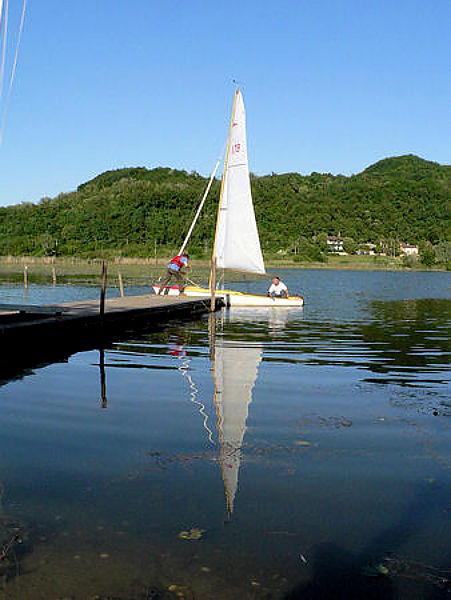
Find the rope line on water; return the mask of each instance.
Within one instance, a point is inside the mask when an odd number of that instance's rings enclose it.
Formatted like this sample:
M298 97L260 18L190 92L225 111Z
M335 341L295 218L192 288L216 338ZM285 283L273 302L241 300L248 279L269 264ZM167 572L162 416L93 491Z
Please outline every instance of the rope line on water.
M212 445L216 445L213 439L213 434L212 430L208 427L208 416L205 412L205 405L197 399L198 391L199 391L190 374L189 373L189 360L185 358L186 359L181 358L182 364L177 368L187 380L189 384L190 390L190 401L198 406L200 415L203 417L203 427L207 432L208 440Z

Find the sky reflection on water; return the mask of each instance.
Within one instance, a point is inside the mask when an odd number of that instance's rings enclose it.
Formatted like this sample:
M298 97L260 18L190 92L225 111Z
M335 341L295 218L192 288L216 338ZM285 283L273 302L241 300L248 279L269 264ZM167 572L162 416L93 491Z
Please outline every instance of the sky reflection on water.
M225 311L214 318L214 346L208 317L196 322L177 322L116 342L103 351L82 352L0 387L2 453L0 479L5 486L3 536L8 536L7 514L24 530L21 576L11 576L6 588L11 597L29 598L98 595L130 598L156 597L217 598L445 598L444 570L449 563L449 538L446 534L446 500L449 487L449 442L448 351L449 303L446 299L448 274L362 273L302 271L282 273L290 288L302 285L308 301L303 311ZM390 575L370 578L364 570L383 562ZM205 530L199 540L180 539L180 531Z

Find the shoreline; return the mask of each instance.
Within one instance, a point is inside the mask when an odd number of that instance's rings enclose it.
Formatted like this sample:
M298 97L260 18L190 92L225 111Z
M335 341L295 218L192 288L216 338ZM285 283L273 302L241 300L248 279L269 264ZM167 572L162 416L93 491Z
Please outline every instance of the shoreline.
M168 257L148 258L120 257L110 258L53 257L32 256L0 256L0 278L5 274L21 273L26 265L33 268L37 272L66 267L71 274L96 273L104 260L108 263L108 268L115 273L122 270L132 272L140 268L145 267L157 270L164 268L168 261ZM439 272L448 272L444 266L428 267L420 264L413 267L403 266L400 257L394 258L375 256L329 256L328 263L318 262L296 262L285 260L265 259L268 275L279 268L284 269L304 269L372 271ZM192 259L191 263L194 268L209 268L211 261L203 259Z

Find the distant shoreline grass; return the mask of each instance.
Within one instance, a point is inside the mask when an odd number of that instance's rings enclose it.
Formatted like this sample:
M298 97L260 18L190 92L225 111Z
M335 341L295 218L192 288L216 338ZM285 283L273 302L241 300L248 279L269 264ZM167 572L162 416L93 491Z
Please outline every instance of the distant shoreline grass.
M57 283L90 285L100 280L102 258L91 259L72 257L23 257L0 257L0 283L22 283L24 276L24 269L26 265L29 283L52 284L55 275ZM395 258L376 256L333 256L328 257L328 263L314 262L295 262L282 258L266 257L267 277L281 268L286 269L356 270L369 271L446 271L438 267L428 268L423 265L413 268L408 268L403 265L400 257ZM122 257L114 259L107 259L109 286L117 286L119 272L127 285L148 285L161 275L167 263L168 258L131 258ZM188 275L199 280L205 279L209 266L209 261L193 259L192 264L193 268Z

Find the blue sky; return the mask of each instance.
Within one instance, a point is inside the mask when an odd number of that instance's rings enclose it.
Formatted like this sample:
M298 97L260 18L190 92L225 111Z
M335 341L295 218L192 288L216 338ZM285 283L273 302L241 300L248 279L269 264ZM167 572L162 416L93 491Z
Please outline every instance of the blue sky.
M445 164L449 162L449 117L450 85L449 39L451 8L450 0L318 0L238 1L164 0L29 0L17 69L0 156L0 206L31 201L69 191L105 170L131 166L168 166L208 175L225 141L234 92L232 78L241 81L247 114L250 170L257 174L311 171L352 174L387 156L411 153ZM11 27L17 29L22 0L10 0ZM9 61L14 51L12 38L9 45Z

